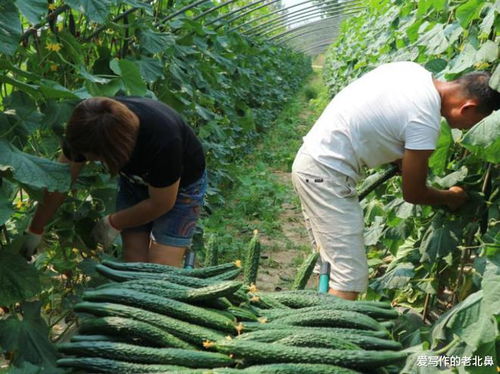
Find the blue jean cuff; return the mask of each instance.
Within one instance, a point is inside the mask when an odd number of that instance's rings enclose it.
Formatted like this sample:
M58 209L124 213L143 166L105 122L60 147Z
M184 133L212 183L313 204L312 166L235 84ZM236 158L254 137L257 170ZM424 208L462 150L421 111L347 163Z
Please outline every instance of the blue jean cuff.
M187 238L177 237L167 235L155 236L152 235L152 239L157 243L163 245L177 247L188 247L192 244L192 240L191 238Z

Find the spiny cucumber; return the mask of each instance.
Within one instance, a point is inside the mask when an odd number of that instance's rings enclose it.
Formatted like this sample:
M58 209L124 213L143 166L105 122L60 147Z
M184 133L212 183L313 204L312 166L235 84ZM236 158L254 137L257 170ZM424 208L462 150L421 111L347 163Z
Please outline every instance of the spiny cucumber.
M309 255L305 260L299 269L293 283L291 288L294 290L300 290L304 289L313 271L317 261L319 257L319 252L314 252Z
M247 251L246 258L244 264L244 273L243 275L244 283L250 285L256 283L257 276L260 258L261 246L259 241L258 232L257 230L254 230L252 238L248 246Z
M220 352L233 355L236 359L240 358L251 364L256 362L261 363L301 363L322 364L339 365L350 368L361 369L373 368L401 362L409 355L405 352L383 351L351 350L341 350L322 348L290 347L281 344L273 343L252 342L247 340L235 339L231 340L226 339L216 342L215 348Z
M232 365L234 361L226 355L220 353L172 348L154 348L122 343L106 342L80 342L78 343L62 343L57 346L59 351L66 354L80 356L108 358L114 360L128 360L132 362L147 364L165 364L180 365L188 367L201 368L208 368Z
M251 322L242 322L243 332L255 334L266 334L265 331L274 330L279 330L296 331L300 330L315 331L336 334L336 333L353 334L362 335L372 337L386 338L389 334L387 330L371 330L347 328L333 327L308 327L292 326L284 324L280 324L279 321L273 323ZM247 335L245 334L241 336Z
M180 275L202 278L212 277L226 272L232 270L238 269L237 263L227 263L208 267L192 269L188 269L165 265L152 263L138 262L127 262L125 263L107 260L103 260L102 264L117 270L127 271L144 272L156 274L173 273Z
M121 289L105 289L93 291L88 291L83 294L83 299L90 301L101 301L118 303L131 306L158 313L185 321L231 333L235 333L235 327L232 320L215 313L199 307L171 299L137 291L128 289Z
M137 339L142 343L155 347L167 347L189 349L196 349L196 348L171 334L157 327L145 322L135 320L130 318L116 317L110 317L92 318L84 319L79 328L79 332L85 334L105 333L124 341L124 339Z
M111 303L82 302L75 305L74 310L77 312L87 313L99 316L117 316L134 319L139 321L146 322L163 329L168 332L183 340L194 344L201 347L205 341L214 341L224 337L222 333L200 326L192 324L160 314L133 307Z
M71 358L64 358L57 360L57 364L59 367L79 369L83 370L85 373L89 373L122 374L133 374L166 373L181 370L186 367L171 365L140 364L124 361L120 361L96 357L73 357Z

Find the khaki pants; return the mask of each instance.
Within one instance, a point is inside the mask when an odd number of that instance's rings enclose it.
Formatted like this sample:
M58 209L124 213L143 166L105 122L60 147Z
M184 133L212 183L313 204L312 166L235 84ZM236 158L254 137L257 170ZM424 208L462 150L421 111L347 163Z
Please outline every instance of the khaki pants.
M292 167L292 181L295 189L299 196L308 231L315 251L319 251L321 261L327 261L331 264L330 287L336 290L348 292L365 292L368 284L368 268L363 235L363 214L355 188L355 183L352 179L325 166L316 161L302 150L299 150Z

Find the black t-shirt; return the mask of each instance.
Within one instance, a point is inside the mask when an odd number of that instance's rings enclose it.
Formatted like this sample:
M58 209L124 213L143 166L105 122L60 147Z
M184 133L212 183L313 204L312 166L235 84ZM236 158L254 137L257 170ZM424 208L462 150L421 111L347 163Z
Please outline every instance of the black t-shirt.
M192 130L184 121L177 112L165 104L152 99L133 97L115 97L114 99L124 104L137 115L140 121L139 131L135 147L129 161L120 169L120 174L131 182L160 188L169 186L180 178L180 186L186 186L198 180L202 175L205 168L205 161L202 146ZM86 160L80 156L74 156L70 158L71 152L67 147L63 146L64 155L74 161L80 162Z

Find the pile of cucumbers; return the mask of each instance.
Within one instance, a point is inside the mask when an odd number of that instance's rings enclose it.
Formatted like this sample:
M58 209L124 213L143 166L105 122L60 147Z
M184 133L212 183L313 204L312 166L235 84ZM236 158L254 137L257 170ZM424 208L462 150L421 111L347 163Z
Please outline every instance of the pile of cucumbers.
M407 356L398 342L391 340L387 328L399 314L386 302L346 301L330 295L304 290L273 292L259 292L254 285L249 286L235 279L242 271L237 262L192 269L185 269L149 263L124 263L107 260L97 266L97 271L112 281L83 294L83 301L75 305L75 311L81 314L78 334L72 337L71 342L59 344L58 349L63 356L57 361L60 367L73 369L75 373L207 373L326 373L331 374L384 373L387 366L400 364Z

